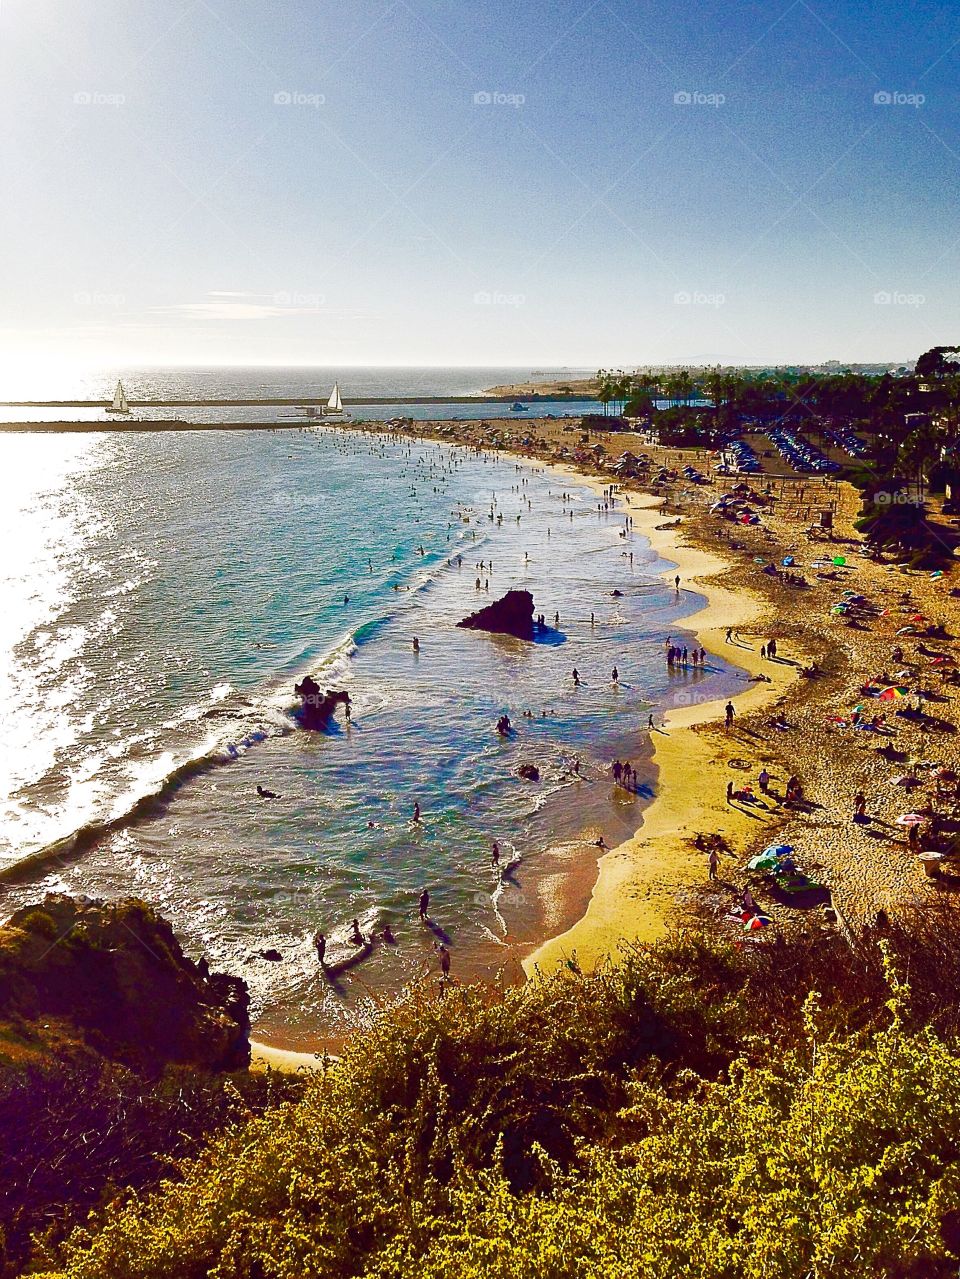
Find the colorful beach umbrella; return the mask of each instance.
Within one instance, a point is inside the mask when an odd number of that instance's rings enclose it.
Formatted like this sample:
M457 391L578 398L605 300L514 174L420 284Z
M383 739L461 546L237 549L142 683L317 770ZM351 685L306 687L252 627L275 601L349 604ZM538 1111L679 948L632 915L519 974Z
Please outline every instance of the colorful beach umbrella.
M843 566L846 564L846 560L844 556L837 556L833 558L832 562L834 566Z
M909 693L909 688L902 686L891 686L883 690L878 696L878 700L892 701L904 697Z
M770 925L772 921L769 917L758 915L754 915L744 922L744 927L745 931L755 931Z
M756 856L747 862L747 869L755 871L765 871L775 869L779 864L779 859L775 854L765 853Z
M922 824L928 820L922 815L914 813L910 813L901 816L896 819L896 824L904 826L913 826Z
M775 844L769 846L763 851L762 856L772 855L776 857L786 856L794 852L794 847L786 844Z

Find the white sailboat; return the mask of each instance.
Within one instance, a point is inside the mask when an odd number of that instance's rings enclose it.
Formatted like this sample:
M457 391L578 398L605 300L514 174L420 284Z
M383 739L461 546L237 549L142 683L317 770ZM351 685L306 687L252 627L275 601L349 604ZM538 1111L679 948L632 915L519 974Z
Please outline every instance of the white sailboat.
M108 407L105 412L115 414L129 414L130 408L122 383L122 381L118 380L113 400L112 406Z
M322 411L323 416L336 415L345 416L339 388L339 382L337 381L327 402Z

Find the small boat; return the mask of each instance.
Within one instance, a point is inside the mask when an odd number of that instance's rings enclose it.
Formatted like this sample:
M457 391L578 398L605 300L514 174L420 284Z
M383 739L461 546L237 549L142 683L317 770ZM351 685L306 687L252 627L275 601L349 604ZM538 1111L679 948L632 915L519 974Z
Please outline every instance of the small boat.
M322 409L322 416L348 416L344 411L339 388L339 383L335 382L333 389L327 403Z
M526 405L518 401L513 403L511 407L511 411L518 412L523 412L527 411L527 405Z
M112 405L106 409L106 413L128 415L130 411L129 404L123 386L122 381L118 380L113 400Z

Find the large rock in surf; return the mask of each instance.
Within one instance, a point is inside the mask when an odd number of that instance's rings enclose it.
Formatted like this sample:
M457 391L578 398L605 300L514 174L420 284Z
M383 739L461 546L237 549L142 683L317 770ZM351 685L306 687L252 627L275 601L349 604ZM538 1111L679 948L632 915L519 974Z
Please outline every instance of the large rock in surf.
M216 1071L246 1070L250 1060L249 993L242 979L208 971L185 957L169 923L144 902L133 898L110 902L48 893L42 903L17 910L0 929L0 1033L0 1042L7 1034L28 1044L55 1046L72 1040L131 1067L151 1070L175 1063Z
M500 599L457 623L457 627L510 635L523 640L532 641L536 630L534 619L534 602L532 594L525 590L510 590Z
M348 718L351 699L346 691L327 689L324 693L312 676L306 675L303 680L295 685L294 691L301 700L301 705L296 714L297 719L304 728L319 731L327 728L338 706L342 704L348 708Z

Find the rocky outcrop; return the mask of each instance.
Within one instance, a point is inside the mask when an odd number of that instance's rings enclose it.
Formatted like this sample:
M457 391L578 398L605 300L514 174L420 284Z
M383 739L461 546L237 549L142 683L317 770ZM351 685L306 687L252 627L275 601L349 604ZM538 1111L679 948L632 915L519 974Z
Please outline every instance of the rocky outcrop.
M0 1021L15 1035L31 1041L78 1040L108 1058L138 1068L155 1069L174 1062L217 1071L245 1069L250 1061L249 993L242 979L208 971L185 957L169 923L137 898L108 902L49 893L41 904L18 909L0 929Z
M342 704L347 708L347 715L349 719L351 700L347 691L327 689L324 693L312 676L306 675L303 680L295 685L295 692L302 702L296 716L302 727L316 731L321 731L328 727L337 707Z
M534 602L532 594L525 590L511 590L498 600L457 623L457 627L510 635L523 640L532 641L537 631L537 626L534 621Z

